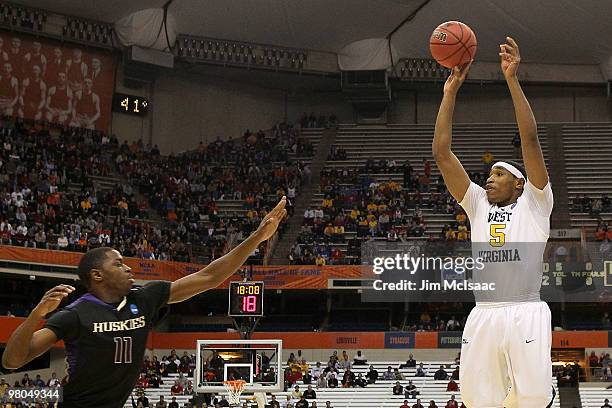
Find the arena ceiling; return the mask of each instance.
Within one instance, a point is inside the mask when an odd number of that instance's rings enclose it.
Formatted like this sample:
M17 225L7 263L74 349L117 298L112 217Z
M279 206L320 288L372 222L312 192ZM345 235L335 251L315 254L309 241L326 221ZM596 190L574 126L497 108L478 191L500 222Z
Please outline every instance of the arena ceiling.
M477 59L490 61L497 60L498 44L509 34L519 41L524 61L544 63L598 64L608 60L612 54L612 43L609 39L612 11L612 1L582 0L430 0L411 20L406 22L391 38L401 57L429 57L428 42L430 33L437 24L449 20L460 20L470 25L477 35L479 44ZM385 37L427 0L172 0L169 9L176 19L179 33L333 52L337 52L351 42L364 39ZM169 0L15 0L18 3L59 13L99 20L111 23L135 11L148 8L161 7Z

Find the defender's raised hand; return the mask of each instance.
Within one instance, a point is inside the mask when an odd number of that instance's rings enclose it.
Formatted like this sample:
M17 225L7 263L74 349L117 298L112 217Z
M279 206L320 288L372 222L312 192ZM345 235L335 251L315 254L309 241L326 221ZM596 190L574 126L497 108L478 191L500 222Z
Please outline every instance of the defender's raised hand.
M262 242L270 238L274 234L277 229L280 222L285 218L287 214L287 210L285 208L287 198L284 195L282 198L273 210L268 213L261 222L258 228L257 233L259 238Z

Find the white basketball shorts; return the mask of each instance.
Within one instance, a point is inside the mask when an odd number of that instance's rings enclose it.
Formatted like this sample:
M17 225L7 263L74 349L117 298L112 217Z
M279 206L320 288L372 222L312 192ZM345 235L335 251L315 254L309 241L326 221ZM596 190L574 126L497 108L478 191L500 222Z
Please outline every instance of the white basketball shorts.
M468 408L545 408L550 405L553 397L551 351L551 312L546 302L521 302L519 303L504 303L478 304L470 313L463 333L460 366L460 385L461 397Z

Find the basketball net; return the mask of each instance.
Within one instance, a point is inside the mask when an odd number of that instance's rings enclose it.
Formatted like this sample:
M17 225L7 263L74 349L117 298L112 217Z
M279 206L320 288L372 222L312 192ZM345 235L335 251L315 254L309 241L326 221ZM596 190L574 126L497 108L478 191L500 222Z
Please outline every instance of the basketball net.
M240 396L244 390L246 385L246 381L242 380L227 380L223 382L225 387L228 394L228 401L230 405L240 405Z

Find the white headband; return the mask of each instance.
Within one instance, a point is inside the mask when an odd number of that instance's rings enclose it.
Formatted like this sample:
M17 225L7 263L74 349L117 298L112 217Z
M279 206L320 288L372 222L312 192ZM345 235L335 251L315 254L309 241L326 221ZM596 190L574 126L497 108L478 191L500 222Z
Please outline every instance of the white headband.
M520 170L516 167L511 164L501 161L499 161L494 164L493 164L492 168L495 167L501 167L507 170L513 175L518 178L521 178L526 179L526 178Z

